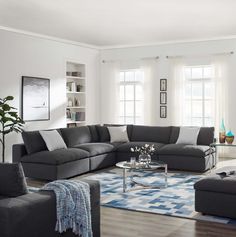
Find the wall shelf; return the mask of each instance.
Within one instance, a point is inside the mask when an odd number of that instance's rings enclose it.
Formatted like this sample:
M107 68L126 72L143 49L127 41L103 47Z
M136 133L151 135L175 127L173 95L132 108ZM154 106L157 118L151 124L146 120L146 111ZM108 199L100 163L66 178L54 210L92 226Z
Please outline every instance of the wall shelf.
M87 78L83 77L79 77L71 76L66 76L67 79L80 80L85 80Z
M72 107L67 107L67 109L85 109L87 107L83 106L70 106Z
M85 92L77 92L67 91L67 94L85 94Z
M77 121L69 120L68 119L67 124L82 124L87 122L85 121Z
M85 64L83 64L72 62L67 62L66 65L66 89L67 105L66 109L67 127L72 126L80 126L86 124L86 75ZM79 75L77 76L67 76L69 75Z

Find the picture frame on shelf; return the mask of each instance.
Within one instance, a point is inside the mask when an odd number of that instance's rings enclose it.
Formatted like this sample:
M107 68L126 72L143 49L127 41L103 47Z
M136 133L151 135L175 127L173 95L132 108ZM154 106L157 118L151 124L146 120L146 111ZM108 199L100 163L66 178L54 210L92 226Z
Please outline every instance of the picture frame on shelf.
M160 118L167 118L167 106L160 106Z
M30 121L41 121L50 120L50 79L46 78L33 77L27 76L22 76L22 86L21 91L22 89L21 98L21 111L22 119L27 122Z
M160 79L160 91L167 91L167 79Z
M167 92L160 92L160 104L167 104Z

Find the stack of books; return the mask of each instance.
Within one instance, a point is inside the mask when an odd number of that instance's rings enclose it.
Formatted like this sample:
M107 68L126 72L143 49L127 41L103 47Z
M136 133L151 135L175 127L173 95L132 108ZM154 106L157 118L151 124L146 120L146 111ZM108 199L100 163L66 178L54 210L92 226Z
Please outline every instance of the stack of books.
M71 112L71 120L74 121L85 121L85 112Z

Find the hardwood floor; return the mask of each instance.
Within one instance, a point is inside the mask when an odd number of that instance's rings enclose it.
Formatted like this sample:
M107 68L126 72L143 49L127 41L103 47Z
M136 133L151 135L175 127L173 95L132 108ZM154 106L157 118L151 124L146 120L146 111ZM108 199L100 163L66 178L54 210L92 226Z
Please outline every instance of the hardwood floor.
M173 217L169 217L167 216L141 212L131 211L105 207L101 207L101 237L236 237L236 226L213 223ZM225 166L236 166L236 159L221 159L217 166L217 168ZM39 187L44 183L38 181L29 179L27 184ZM87 174L83 176L90 176Z
M207 222L202 222L181 218L169 217L164 215L160 215L140 212L128 211L119 209L103 207L101 209L101 219L102 237L214 237L236 237L236 227L231 226L222 224L211 223Z

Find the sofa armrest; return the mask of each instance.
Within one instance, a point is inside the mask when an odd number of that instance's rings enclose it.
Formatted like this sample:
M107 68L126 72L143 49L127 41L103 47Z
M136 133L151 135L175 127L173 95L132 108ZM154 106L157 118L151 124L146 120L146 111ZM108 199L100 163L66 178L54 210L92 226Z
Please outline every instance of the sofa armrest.
M19 163L21 161L21 157L25 155L27 155L27 153L26 148L24 144L14 144L12 147L12 154L13 162Z
M0 237L15 237L32 236L36 237L45 236L54 236L54 231L56 218L55 199L53 193L45 192L38 193L32 193L24 195L14 198L5 198L0 200Z
M89 184L90 188L90 193L91 211L91 217L93 233L93 237L100 237L100 185L99 181L93 180L89 180L89 176L88 179L83 179L81 180Z

